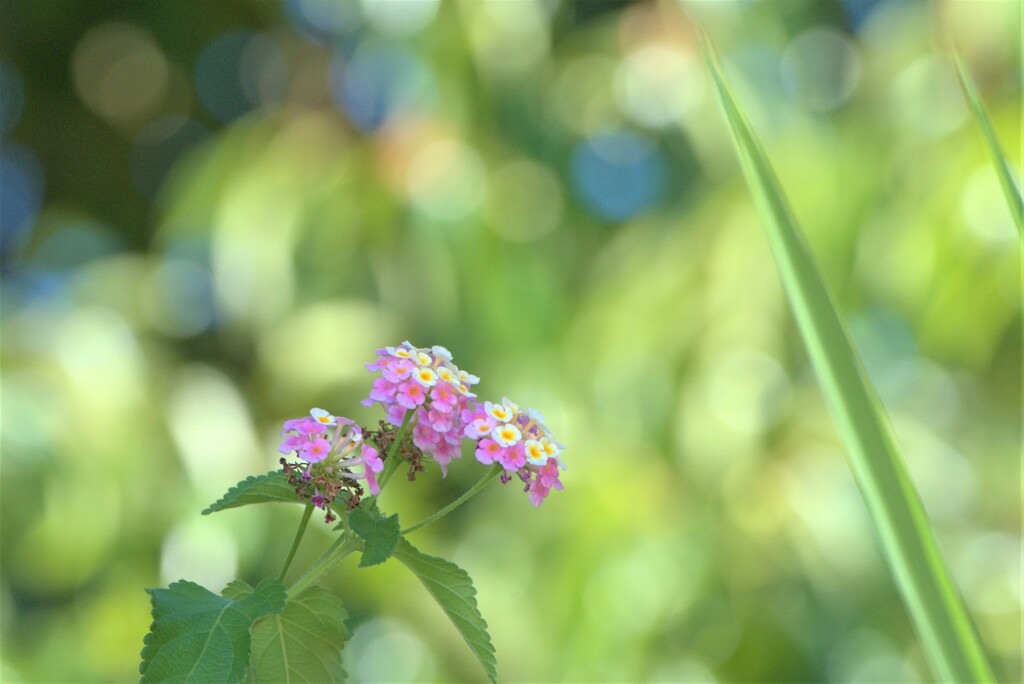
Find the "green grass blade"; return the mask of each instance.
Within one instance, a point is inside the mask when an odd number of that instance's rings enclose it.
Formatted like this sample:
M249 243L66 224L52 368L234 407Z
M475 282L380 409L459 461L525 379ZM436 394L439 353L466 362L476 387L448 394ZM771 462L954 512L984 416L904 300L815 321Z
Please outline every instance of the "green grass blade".
M959 56L954 53L953 59L964 95L987 145L1010 210L1021 236L1024 237L1024 197L1010 165L1003 152L996 134L969 73Z
M750 189L763 219L767 235L784 286L805 344L847 453L851 467L899 589L937 677L945 681L994 681L994 676L967 610L941 557L923 505L903 465L885 413L869 381L767 159L731 91L708 39L704 40L705 56Z

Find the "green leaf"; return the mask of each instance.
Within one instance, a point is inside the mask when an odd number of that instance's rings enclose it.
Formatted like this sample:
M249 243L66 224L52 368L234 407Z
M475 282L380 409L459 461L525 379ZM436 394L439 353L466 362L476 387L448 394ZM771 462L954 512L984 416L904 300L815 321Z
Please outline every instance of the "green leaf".
M237 579L231 581L221 592L222 596L235 601L243 599L252 594L254 588L250 585L242 580Z
M182 579L166 589L147 589L151 597L153 622L144 642L139 670L142 675L142 682L193 682L200 684L211 682L237 682L245 679L250 661L250 628L258 618L284 610L286 597L284 584L276 579L266 579L242 598L235 600L217 595L197 584ZM235 582L228 586L240 590Z
M491 682L497 682L495 651L487 631L487 626L478 609L475 597L476 591L467 573L456 565L446 560L423 554L402 537L393 555L416 574L427 590L446 613L484 668Z
M283 471L274 471L258 476L250 476L229 489L223 497L201 512L205 515L219 511L251 504L274 502L304 503L297 495L294 488L288 483L287 478Z
M400 527L397 514L386 517L373 507L372 510L358 507L349 512L349 524L351 528L364 542L359 567L366 567L382 563L392 555L399 541L400 535Z
M257 682L343 682L346 674L342 666L342 651L350 635L344 623L348 616L340 600L322 587L314 586L289 599L283 612L261 619L252 629L252 650Z
M954 53L953 58L959 80L966 99L985 140L1013 218L1022 237L1024 237L1024 198L1011 166L1003 152L997 136L972 80L969 72L958 55Z
M922 503L904 467L884 411L868 379L768 161L745 116L732 93L711 46L705 37L705 56L747 180L762 218L780 276L821 386L846 449L849 463L880 539L882 548L936 675L946 681L993 681L993 674L965 606L942 559Z

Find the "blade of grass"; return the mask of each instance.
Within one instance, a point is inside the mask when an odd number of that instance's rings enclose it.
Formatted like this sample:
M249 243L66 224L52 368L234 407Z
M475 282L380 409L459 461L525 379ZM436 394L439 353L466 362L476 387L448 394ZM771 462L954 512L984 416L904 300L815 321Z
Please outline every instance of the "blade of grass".
M985 140L1011 213L1022 238L1024 238L1024 201L1019 184L1006 157L1003 152L996 134L969 73L958 54L953 53L953 60L962 90L976 122Z
M999 141L968 70L959 56L954 50L952 56L962 90L978 126L985 140L1008 205L1009 210L1017 225L1022 253L1020 280L1021 302L1024 307L1024 198L1016 178L1001 148ZM1022 453L1020 479L1020 491L1024 494L1024 441L1021 445ZM1024 649L1024 614L1022 612L1019 633L1022 640L1021 644ZM1024 507L1021 511L1021 529L1024 530ZM1024 413L1021 414L1022 434L1024 434ZM1022 392L1024 392L1024 377L1022 377ZM1024 333L1021 337L1024 346ZM1024 573L1020 578L1024 582Z
M968 612L941 557L923 505L903 465L886 416L845 329L769 163L730 88L707 36L703 36L702 47L748 183L760 212L780 276L813 365L848 455L849 463L906 606L937 677L945 681L994 681L994 677Z

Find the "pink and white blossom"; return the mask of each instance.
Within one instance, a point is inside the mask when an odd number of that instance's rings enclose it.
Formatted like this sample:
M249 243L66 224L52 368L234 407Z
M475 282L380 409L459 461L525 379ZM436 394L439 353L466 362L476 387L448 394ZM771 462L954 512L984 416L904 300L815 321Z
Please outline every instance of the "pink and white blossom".
M443 473L448 463L460 455L459 445L466 434L466 415L471 414L475 408L470 384L480 379L462 371L452 362L452 354L443 347L417 348L407 341L399 345L378 350L378 358L366 368L382 374L374 380L370 396L363 401L364 405L380 404L386 412L389 422L396 426L401 425L412 411L412 441L415 446L441 465Z
M559 457L565 446L558 442L537 411L530 409L524 409L506 398L499 404L487 402L464 415L466 437L477 440L476 459L485 464L500 463L504 471L502 482L508 482L514 474L524 482L524 489L533 505L538 506L546 499L552 489L560 490L563 486L559 478L560 470L565 467Z

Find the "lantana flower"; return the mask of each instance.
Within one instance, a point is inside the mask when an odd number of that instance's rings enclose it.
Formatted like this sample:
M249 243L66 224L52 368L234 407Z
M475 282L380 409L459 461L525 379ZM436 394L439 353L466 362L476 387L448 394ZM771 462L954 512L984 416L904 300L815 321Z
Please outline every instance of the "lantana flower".
M362 429L350 419L332 415L321 409L313 408L308 416L284 422L282 434L283 440L278 451L286 455L293 454L305 463L291 464L281 459L300 497L310 500L316 506L327 511L327 521L334 520L329 507L345 489L349 494L349 502L357 503L362 490L359 481L365 481L370 494L377 495L380 491L376 476L383 470L383 462L377 449L364 441ZM334 427L333 431L328 432L328 426Z
M406 420L408 412L412 411L415 422L412 433L414 445L439 464L444 474L451 460L460 456L459 447L464 436L465 426L463 415L474 408L474 395L469 387L480 381L478 377L461 370L453 363L451 353L443 347L419 348L406 341L400 345L377 350L377 360L365 366L370 370L382 373L374 381L370 396L362 402L366 407L378 402L384 408L390 423L398 427Z
M532 409L524 409L505 398L498 404L488 402L466 411L463 417L465 423L464 436L477 441L476 458L483 464L500 463L505 472L501 478L506 483L515 474L525 483L524 489L533 505L538 506L545 500L551 489L561 490L563 486L559 478L559 472L566 467L559 457L565 447L555 439L554 435L546 425L540 413Z

